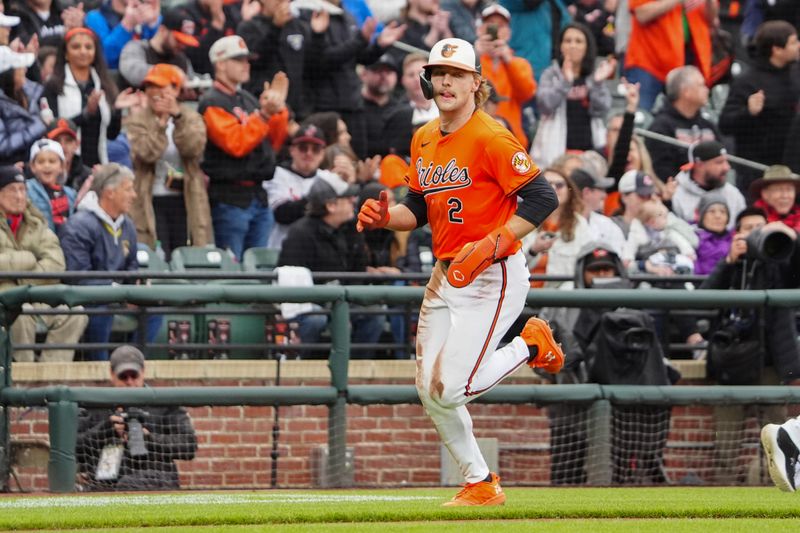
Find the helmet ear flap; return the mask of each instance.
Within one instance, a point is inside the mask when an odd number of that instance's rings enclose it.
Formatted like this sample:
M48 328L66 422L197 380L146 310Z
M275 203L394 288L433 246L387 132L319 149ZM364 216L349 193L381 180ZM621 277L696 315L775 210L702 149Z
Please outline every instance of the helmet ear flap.
M433 98L434 94L433 86L432 82L430 78L430 69L425 68L420 74L420 84L422 91L424 97L429 100Z

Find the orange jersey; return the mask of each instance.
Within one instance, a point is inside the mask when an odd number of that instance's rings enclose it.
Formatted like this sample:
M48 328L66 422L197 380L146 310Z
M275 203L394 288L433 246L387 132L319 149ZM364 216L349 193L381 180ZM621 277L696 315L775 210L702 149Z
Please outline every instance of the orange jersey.
M517 191L537 176L540 172L514 135L483 111L477 110L465 125L456 131L442 136L439 118L435 119L418 130L411 142L411 163L408 173L409 189L425 197L428 220L432 230L433 252L438 259L451 260L465 244L482 239L491 231L505 224L517 209ZM516 252L519 248L518 243L508 254Z

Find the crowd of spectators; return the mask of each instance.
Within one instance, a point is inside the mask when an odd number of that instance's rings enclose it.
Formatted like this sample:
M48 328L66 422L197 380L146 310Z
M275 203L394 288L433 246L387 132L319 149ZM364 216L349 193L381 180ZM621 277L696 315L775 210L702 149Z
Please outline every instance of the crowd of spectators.
M707 274L731 256L740 214L757 207L768 222L782 222L795 233L800 227L797 193L800 188L798 145L800 78L797 3L791 0L748 0L738 12L725 0L414 0L403 2L320 0L317 10L299 9L288 0L198 0L164 5L158 0L97 0L69 6L49 0L4 0L0 17L0 162L4 175L0 195L0 248L8 270L137 270L136 247L160 248L167 256L181 246L215 246L240 262L248 248L269 247L278 251L278 266L304 266L311 270L393 274L430 268L432 259L424 228L405 235L376 233L368 239L352 230L356 204L388 187L395 200L403 197L411 135L438 112L422 93L418 79L432 43L451 35L474 42L483 76L493 84L487 110L526 145L560 200L560 207L523 243L531 272L574 277L579 251L599 240L621 259L626 272L669 276L688 273ZM112 315L97 315L67 328L57 316L47 315L54 342L69 342L59 331L83 331L85 342L108 342ZM354 316L354 339L374 343L384 330L402 336L384 314ZM326 323L314 314L302 317L301 340L316 343ZM30 324L14 329L15 342L31 343ZM41 359L71 359L71 353L51 349ZM732 164L732 154L769 168ZM154 318L146 329L151 338L160 322ZM32 360L32 353L16 352L17 360ZM634 130L642 125L658 136ZM689 327L690 339L703 340Z

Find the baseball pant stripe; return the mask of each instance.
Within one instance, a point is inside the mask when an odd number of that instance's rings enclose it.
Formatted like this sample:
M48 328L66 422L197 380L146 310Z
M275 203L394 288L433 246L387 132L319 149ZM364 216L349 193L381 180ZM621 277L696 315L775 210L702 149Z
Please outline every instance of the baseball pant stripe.
M493 387L496 383L491 384L489 387L480 391L471 391L471 387L472 381L476 373L482 362L494 333L501 310L504 302L507 283L507 273L505 260L500 263L502 271L502 283L500 288L499 299L495 311L492 322L483 345L479 356L467 381L464 394L468 397L485 391Z

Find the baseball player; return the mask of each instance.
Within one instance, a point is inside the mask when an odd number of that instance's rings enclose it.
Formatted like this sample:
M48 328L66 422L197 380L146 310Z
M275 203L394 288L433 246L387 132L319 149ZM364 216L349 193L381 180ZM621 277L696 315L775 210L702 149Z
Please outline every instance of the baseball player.
M462 39L447 38L434 44L420 79L424 94L436 103L440 116L419 129L412 139L407 196L401 204L389 208L385 191L380 198L366 201L358 215L357 230L384 228L407 231L429 223L432 230L434 255L438 258L421 305L417 338L417 365L416 386L422 403L466 479L465 488L444 506L501 505L506 501L496 473L490 472L472 432L472 422L465 404L488 391L524 363L554 373L562 369L564 356L545 321L534 317L527 322L520 336L498 351L499 341L522 311L529 288L529 276L519 239L541 224L557 205L556 195L544 179L535 179L540 172L514 136L479 108L489 94L472 46Z

